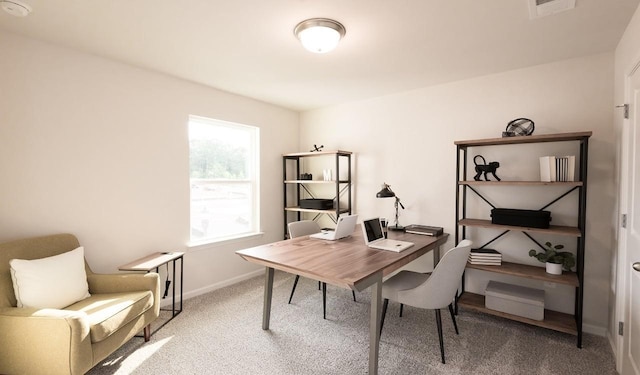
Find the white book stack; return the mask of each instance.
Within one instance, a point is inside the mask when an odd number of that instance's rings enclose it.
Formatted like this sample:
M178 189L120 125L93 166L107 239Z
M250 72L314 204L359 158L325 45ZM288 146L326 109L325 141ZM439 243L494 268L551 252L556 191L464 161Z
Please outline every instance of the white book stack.
M575 181L575 155L569 156L546 156L540 157L540 180L544 182L560 182Z
M469 264L484 265L501 265L501 253L495 250L491 249L472 249L469 256L468 262Z

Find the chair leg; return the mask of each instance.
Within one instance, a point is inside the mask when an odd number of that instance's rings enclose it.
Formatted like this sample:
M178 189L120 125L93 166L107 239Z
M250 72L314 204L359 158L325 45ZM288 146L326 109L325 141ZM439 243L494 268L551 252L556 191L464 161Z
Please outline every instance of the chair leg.
M357 302L356 299L355 291L352 290L353 300L355 302Z
M323 303L323 319L326 319L326 283L323 282L322 285Z
M387 299L385 298L383 302L382 312L381 314L380 331L380 335L381 337L382 330L384 323L385 318L387 309L389 303L389 299Z
M143 331L144 335L144 341L146 342L150 341L151 331L151 324L147 324L149 325L145 326Z
M296 275L292 289L288 303L290 304L296 288L298 282L300 277L299 275Z
M453 323L455 330L456 334L459 335L459 333L455 317L453 306L453 304L449 304L448 309L449 307L449 312L450 312Z
M318 281L318 290L321 290L321 283L322 282Z
M400 311L399 316L402 317L403 315L403 306L405 305L401 304L400 307Z
M439 341L441 354L441 359L443 364L445 364L445 357L444 352L443 337L442 326L440 309L435 309L437 328L439 337Z

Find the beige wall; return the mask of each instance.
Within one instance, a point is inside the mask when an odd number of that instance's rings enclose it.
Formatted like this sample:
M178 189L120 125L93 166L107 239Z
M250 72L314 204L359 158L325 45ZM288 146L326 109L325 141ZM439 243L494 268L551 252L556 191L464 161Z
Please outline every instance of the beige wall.
M281 221L270 218L282 216L281 199L281 154L297 150L298 114L278 107L68 49L0 32L0 172L2 179L0 186L0 241L59 232L75 233L85 247L90 265L98 272L116 272L117 266L154 251L185 250L189 239L189 193L187 119L192 114L257 126L261 129L262 236L215 247L191 250L185 258L185 292L192 295L257 269L234 254L234 250L282 239Z
M615 51L615 81L614 98L612 104L616 106L625 103L629 103L630 98L627 94L627 78L635 67L640 63L640 6L636 11ZM610 296L611 303L610 308L610 340L614 346L621 346L621 336L616 335L618 321L624 321L622 300L616 297L624 282L624 273L618 271L617 266L626 266L621 256L619 261L617 250L611 264L612 270ZM621 168L624 168L621 157L627 144L623 131L624 121L622 109L617 109L614 113L614 128L617 148L616 163L617 170L616 181L621 193L616 203L620 205L620 213L626 213L627 203L625 197L626 193L625 186L627 182ZM624 246L624 229L620 228L616 238L620 240L619 246ZM615 214L613 221L617 224L619 215Z
M535 134L591 130L588 195L587 238L586 244L584 318L586 330L604 335L607 324L607 311L613 227L611 221L614 209L613 198L616 193L613 183L614 139L612 130L613 54L601 54L447 84L303 113L301 117L301 147L322 143L329 149L342 149L355 152L355 208L360 217L393 216L393 201L374 198L383 181L389 183L406 206L400 217L401 224L418 223L443 226L450 233L454 233L455 209L455 140L499 137L509 121L519 117L532 118L536 124ZM577 150L573 145L548 144L544 146L492 148L476 150L488 160L497 160L502 164L497 174L504 179L538 179L538 156L563 153L565 145L577 155ZM553 199L551 195L559 192L536 188L517 189L499 187L484 190L490 200L500 207L539 208ZM548 295L547 304L551 309L573 312L572 291L560 286L554 288L537 282L478 272L469 286L470 290L483 291L488 279L499 279L545 289ZM525 254L534 244L519 234L510 234L494 246L506 252L504 258L541 265ZM572 218L576 199L571 199L552 208L554 224L576 225ZM575 248L575 241L561 237L537 237L541 241L550 240ZM488 206L474 207L476 216L488 218ZM430 265L424 263L413 267L426 269ZM454 244L452 235L447 246Z

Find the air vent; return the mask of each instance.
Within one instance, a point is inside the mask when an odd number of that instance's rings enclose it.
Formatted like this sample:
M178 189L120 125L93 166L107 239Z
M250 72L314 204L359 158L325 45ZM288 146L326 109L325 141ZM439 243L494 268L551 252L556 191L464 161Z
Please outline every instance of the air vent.
M528 0L529 3L530 19L533 19L548 16L575 8L575 0Z

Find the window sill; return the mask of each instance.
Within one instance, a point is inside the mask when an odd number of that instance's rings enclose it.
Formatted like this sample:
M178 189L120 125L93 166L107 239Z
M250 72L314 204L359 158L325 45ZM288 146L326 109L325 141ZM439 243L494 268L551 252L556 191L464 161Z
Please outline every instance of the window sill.
M189 243L187 247L188 251L194 251L207 250L207 249L225 246L230 244L242 242L262 237L264 234L264 232L255 232L257 233L252 233L231 237L215 239L216 240L209 240L194 242Z

